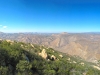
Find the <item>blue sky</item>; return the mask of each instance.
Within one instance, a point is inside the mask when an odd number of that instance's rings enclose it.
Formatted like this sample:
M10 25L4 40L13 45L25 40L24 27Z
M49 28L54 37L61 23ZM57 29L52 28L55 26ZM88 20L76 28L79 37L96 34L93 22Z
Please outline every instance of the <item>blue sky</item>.
M98 0L64 0L0 0L0 31L5 32L100 32L100 1Z

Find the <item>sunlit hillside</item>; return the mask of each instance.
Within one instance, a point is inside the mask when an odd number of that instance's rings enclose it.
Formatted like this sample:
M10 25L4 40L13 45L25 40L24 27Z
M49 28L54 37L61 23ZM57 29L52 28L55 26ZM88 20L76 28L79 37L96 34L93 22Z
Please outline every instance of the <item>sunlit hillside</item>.
M100 69L98 65L99 64L95 64L84 61L84 60L77 56L71 56L67 54L68 55L58 52L51 48L42 46L43 45L39 45L27 43L27 44L22 42L18 42L9 40L0 40L0 75L100 75Z

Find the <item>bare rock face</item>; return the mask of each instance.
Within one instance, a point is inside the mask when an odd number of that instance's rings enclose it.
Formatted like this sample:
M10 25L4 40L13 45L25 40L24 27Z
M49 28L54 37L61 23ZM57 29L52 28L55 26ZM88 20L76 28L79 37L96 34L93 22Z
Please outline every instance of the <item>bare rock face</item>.
M99 70L100 70L100 67L93 65L93 67Z
M64 32L59 34L58 33L56 34L57 33L47 34L16 34L18 33L14 34L6 34L4 33L0 34L0 38L4 40L5 39L9 39L8 41L9 43L9 40L15 40L17 41L29 43L42 45L50 47L61 52L66 53L71 55L75 55L79 56L84 59L90 61L95 62L93 61L100 60L100 33L96 34L98 33L93 34L95 33L68 33ZM46 55L44 50L44 56L42 51L40 55L44 58L46 58ZM34 49L34 44L33 46L31 45Z
M0 39L1 42L3 40L1 39Z
M38 54L43 57L45 60L47 58L47 54L44 48L41 53Z
M59 56L62 58L63 58L63 55L60 54Z
M34 45L32 43L31 46L32 47L34 48Z
M5 40L8 42L12 45L14 42L15 41L9 40Z
M56 58L53 54L51 57L52 60L55 60Z
M79 63L83 66L84 66L84 63L83 62Z
M8 42L13 43L14 41L9 40L5 40Z

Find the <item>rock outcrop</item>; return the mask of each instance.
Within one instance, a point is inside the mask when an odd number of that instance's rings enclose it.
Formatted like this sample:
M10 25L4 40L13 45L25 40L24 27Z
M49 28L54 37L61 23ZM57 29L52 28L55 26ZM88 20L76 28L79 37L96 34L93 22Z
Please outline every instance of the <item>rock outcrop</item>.
M41 53L38 54L43 57L45 60L47 58L47 54L45 49L43 49Z
M35 44L38 44L42 46L47 46L51 48L55 48L54 49L59 51L62 52L66 53L70 55L75 55L79 56L84 59L90 62L98 63L95 61L93 60L97 60L98 61L100 58L100 33L94 33L96 34L92 33L69 33L63 32L65 33L56 33L48 34L50 33L44 34L22 34L24 33L18 34L17 33L15 34L4 33L0 34L0 40L3 39L3 40L8 39L10 39L6 41L9 42L11 42L11 40L23 42ZM30 45L33 47L35 46ZM92 58L94 59L91 59Z
M55 60L56 58L53 54L51 57L52 60Z
M63 55L58 55L62 58L63 58Z

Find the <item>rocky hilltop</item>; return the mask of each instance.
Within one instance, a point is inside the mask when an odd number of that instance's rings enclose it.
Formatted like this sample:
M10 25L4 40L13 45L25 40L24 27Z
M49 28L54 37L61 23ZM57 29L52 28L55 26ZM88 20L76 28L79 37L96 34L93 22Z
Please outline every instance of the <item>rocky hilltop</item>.
M51 34L49 33L50 34L45 33L47 34L33 33L12 33L14 34L8 33L0 33L0 38L3 39L7 39L14 40L22 42L37 44L47 46L55 49L56 50L72 55L76 55L81 57L85 59L86 60L97 63L97 60L100 60L100 33L68 33L64 32L62 33L54 33L56 34L52 33Z
M0 75L100 75L100 63L96 63L96 64L84 61L84 60L79 57L73 56L56 51L54 49L40 45L33 44L27 43L19 42L8 40L0 40Z

